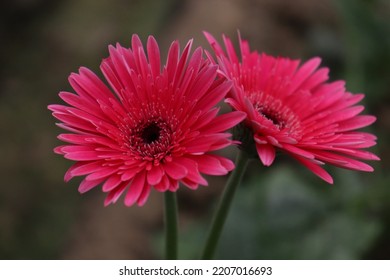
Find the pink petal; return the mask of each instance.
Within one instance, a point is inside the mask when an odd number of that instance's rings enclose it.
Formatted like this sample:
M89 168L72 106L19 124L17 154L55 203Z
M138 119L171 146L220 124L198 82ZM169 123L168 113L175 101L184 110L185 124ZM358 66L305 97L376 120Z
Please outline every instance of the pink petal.
M82 151L78 152L72 152L65 155L64 157L71 160L82 161L98 160L99 158L99 154L95 151Z
M192 159L196 161L198 165L199 171L205 174L214 175L224 175L228 173L228 171L221 163L218 157L217 157L213 155L208 155L204 154L206 155L195 156L190 159Z
M223 35L223 39L227 52L228 57L230 61L234 64L238 64L239 62L239 60L236 54L235 50L231 41L227 36Z
M205 31L203 31L203 33L209 43L216 53L218 57L219 56L225 55L223 50L222 48L213 36L209 33Z
M218 108L214 108L209 111L205 113L203 113L197 118L196 119L194 115L194 118L190 119L186 125L187 127L191 127L192 130L196 131L202 127L206 124L207 124L215 118L218 113L219 109Z
M172 80L176 71L178 59L179 57L179 45L177 41L174 41L171 45L169 49L166 63L166 67L168 76L168 80Z
M73 171L84 164L83 162L78 162L76 163L69 168L66 172L64 176L64 180L65 182L69 182L75 175L72 174Z
M102 169L102 166L103 162L97 161L91 161L93 162L88 162L86 163L80 162L77 167L72 170L71 172L72 176L79 176L88 174L92 173L97 170Z
M309 77L317 68L320 64L321 63L321 59L317 57L313 58L305 63L305 64L301 66L294 76L292 80L293 80L293 82L289 91L293 92L300 86L301 86L304 81L309 78Z
M118 170L118 168L116 167L105 167L90 174L85 178L88 180L94 180L101 179L105 179L109 176L117 172Z
M193 40L190 40L184 49L177 66L173 83L175 88L176 87L180 87L183 92L187 91L187 87L193 82L193 79L188 79L193 76L193 74L198 71L197 70L200 64L200 63L202 56L200 48L196 49L190 60L189 65L187 66L190 71L186 71L185 75L183 77L183 74L189 55L192 46ZM194 64L193 65L194 61L197 66L193 68Z
M314 155L310 152L302 149L296 146L291 145L287 144L283 144L283 148L288 151L297 155L310 159L314 159Z
M88 99L92 102L97 99L101 99L105 100L113 94L110 91L98 77L92 71L85 67L81 67L79 70L79 74L71 74L69 78L69 82L77 93L84 98Z
M196 190L199 186L199 184L187 178L183 178L181 181L181 183L182 183L189 188L193 190Z
M141 194L137 201L137 205L139 206L143 206L145 203L146 202L151 190L151 186L149 185L145 185Z
M67 142L73 144L85 144L86 140L84 140L88 137L87 135L69 134L60 134L57 138L62 141Z
M234 144L240 143L241 142L234 141L224 138L220 137L222 138L218 140L213 143L209 148L210 153L212 151L213 151L222 149L231 145ZM231 136L230 134L229 136Z
M60 155L66 154L61 150L65 147L67 146L65 145L61 145L63 146L58 146L53 149L53 152Z
M163 176L161 180L158 184L154 186L155 189L160 192L164 192L168 190L169 188L169 184L170 184L169 180L167 176Z
M118 200L121 195L126 189L128 187L128 183L127 182L123 182L116 188L115 188L109 192L104 202L104 206L108 206L109 204L114 203Z
M270 166L273 162L275 158L275 149L272 145L264 144L260 144L256 143L256 146L257 152L262 163L266 166Z
M311 171L319 177L325 181L330 184L333 184L333 179L328 172L327 172L322 168L318 165L304 158L297 156L293 155L293 157L299 161L299 162L305 166Z
M162 166L164 170L171 178L175 180L179 180L183 178L188 174L188 170L183 166L175 162L175 160L171 161L173 162L168 162L166 163Z
M154 37L149 35L147 45L148 56L152 73L154 77L157 77L160 73L160 54L158 45Z
M120 185L123 181L121 180L121 176L117 175L112 175L114 176L110 176L105 182L102 187L103 192L109 192L111 191Z
M201 72L200 72L196 80L194 85L187 95L191 97L191 99L197 100L202 98L204 94L206 94L210 87L214 81L217 74L217 70L218 66L214 65L216 66L211 66L208 68L203 68L205 69Z
M349 149L340 149L339 151L345 154L358 158L366 160L374 160L379 161L380 159L378 156L368 151L364 151Z
M129 168L122 174L121 179L123 181L127 181L133 178L140 170L140 168L138 167L131 168L131 167Z
M228 171L229 171L233 170L235 166L233 162L231 160L221 156L217 155L213 155L214 158L218 159L223 167Z
M132 181L129 186L129 188L126 194L124 202L126 206L132 206L139 198L145 186L145 172L140 172L142 173L137 174Z
M214 135L208 135L202 137L202 141L199 141L199 138L194 138L187 142L183 142L183 146L186 147L186 151L191 154L194 154L203 153L210 150L210 146L212 145L212 141L214 141L215 137Z
M160 183L161 180L164 174L164 173L163 169L159 166L153 166L152 169L147 172L147 180L148 184L152 185L153 186L159 183Z
M178 190L179 186L179 182L175 180L170 179L170 183L168 191L175 192Z
M329 76L328 77L329 69L327 68L322 68L320 69L319 69L308 78L301 86L301 88L311 89L324 82L327 80L328 80Z
M337 131L340 132L348 131L365 127L375 122L377 117L364 115L362 116L357 116L352 119L345 121L339 124Z
M84 193L90 190L98 185L104 181L103 179L92 180L88 180L84 179L80 184L78 190L80 193Z
M197 105L198 108L204 111L208 111L210 109L223 99L232 86L232 83L229 81L224 81L224 82L202 97L199 101Z
M325 151L315 151L316 157L324 161L328 161L334 164L334 165L339 166L343 168L354 170L358 170L362 171L371 172L374 170L371 166L360 161L355 160L338 154L332 153ZM340 163L334 162L334 160L338 160L342 162Z
M75 94L67 92L60 92L59 96L67 103L72 106L79 109L89 113L90 114L102 117L102 113L100 110L99 106L94 101L93 103L88 100L82 98Z
M186 177L182 179L183 184L185 179L189 180L197 184L200 184L206 186L208 185L207 180L203 177L201 175L198 170L198 166L197 162L193 160L188 158L182 157L183 158L178 158L176 161L183 166L188 170L188 173Z
M207 127L208 127L207 132L221 132L231 128L239 123L243 120L245 119L246 115L244 112L236 111L233 112L224 114L217 117L212 121L209 123Z

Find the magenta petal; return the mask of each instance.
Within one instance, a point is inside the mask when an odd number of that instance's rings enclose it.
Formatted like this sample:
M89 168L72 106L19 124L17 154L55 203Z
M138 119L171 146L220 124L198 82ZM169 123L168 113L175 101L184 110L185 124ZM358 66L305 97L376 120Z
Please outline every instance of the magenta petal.
M315 151L316 157L324 161L333 162L334 165L349 169L356 170L364 171L368 172L372 172L374 169L369 165L360 161L353 159L337 154L325 151ZM336 162L340 160L340 163Z
M288 144L283 144L283 148L286 150L290 152L309 159L314 159L314 155L310 152L304 150L298 147Z
M214 50L216 52L217 56L224 55L224 51L223 50L219 44L213 36L209 33L205 31L203 31L204 35L208 41L211 46Z
M209 123L209 127L208 131L218 132L225 131L236 125L246 118L246 114L243 112L235 111L230 113L229 113L216 117L213 121Z
M207 180L199 174L198 166L197 162L191 159L182 157L184 158L182 158L178 159L178 163L184 166L188 171L188 173L186 177L182 179L182 182L188 186L194 186L194 184L198 185L199 184L206 186L208 185ZM193 184L188 182L190 181L194 183ZM220 162L222 158L223 157L220 157Z
M104 202L104 206L107 206L112 203L115 203L126 189L128 185L128 183L127 182L123 182L116 188L115 188L109 192Z
M86 162L88 163L81 162L77 163L79 164L73 168L71 172L72 176L79 176L88 174L92 173L98 169L101 169L102 167L102 162L98 161L93 161L91 162Z
M215 80L215 78L217 74L217 66L212 66L216 68L210 68L201 73L196 81L196 82L193 87L188 94L190 96L196 100L198 100L202 98L204 94L206 94L212 84Z
M223 167L228 171L229 171L233 170L235 166L233 162L230 160L221 156L215 155L212 156L217 159L218 159Z
M367 151L353 150L348 150L343 149L345 150L340 150L340 152L341 152L348 155L353 156L353 157L362 159L367 160L374 160L379 161L380 159L378 156L372 153Z
M148 56L151 68L152 73L154 77L157 77L160 73L160 54L158 45L154 37L149 35L147 45Z
M139 198L145 186L145 173L143 172L136 175L130 184L127 192L125 197L125 201L124 201L126 206L132 206Z
M90 174L86 177L87 180L91 180L104 179L113 174L117 172L118 170L116 167L114 168L107 167L100 170L96 170L96 171Z
M206 174L213 175L224 175L228 173L228 171L221 163L217 156L211 155L200 155L202 156L193 157L193 158L198 164L199 171Z
M173 161L171 162L165 163L163 166L164 170L171 178L175 180L179 180L183 178L188 174L188 170L183 166Z
M168 176L163 176L161 180L158 184L154 186L155 189L160 192L164 192L168 190L169 189L169 185L170 183L168 178L166 177Z
M138 206L143 206L145 203L149 195L151 190L151 186L149 185L145 185L141 194L137 201Z
M72 152L65 155L64 157L71 160L85 161L98 160L99 158L99 154L95 151L82 151L78 152Z
M127 181L131 179L138 173L140 169L138 168L130 168L128 169L122 174L121 179L123 181Z
M98 185L102 182L103 182L103 179L92 180L88 180L84 179L80 184L78 190L80 193L84 193L90 190Z
M176 41L174 41L171 45L169 49L167 58L166 65L167 73L169 80L172 80L176 71L178 61L179 57L179 43Z
M294 156L299 162L305 166L311 171L325 181L330 184L333 184L333 179L328 172L326 172L323 168L316 164L304 158L298 156Z
M339 124L338 131L341 132L353 130L368 126L376 121L376 117L363 115L364 116L357 116L353 118L343 122Z
M73 171L83 165L83 162L78 162L76 163L68 169L64 176L64 181L67 182L71 180L74 176L78 176L73 174Z
M69 134L60 134L57 138L62 141L67 142L73 144L85 144L86 140L87 137L89 137L85 135Z
M172 180L171 178L169 188L168 190L172 192L176 192L178 190L179 186L179 182L175 180Z
M119 184L123 182L121 179L121 176L117 175L112 175L114 176L110 176L103 185L102 188L103 192L107 192L111 191L116 188Z
M198 102L197 107L198 107L203 110L208 110L213 107L225 97L232 85L232 83L230 82L224 82L210 92L206 95L204 95L202 99Z
M270 166L273 162L275 158L275 149L272 145L264 144L257 144L256 142L256 148L260 159L265 166Z
M199 184L187 178L185 178L181 180L181 184L182 183L189 188L193 190L196 190L199 186Z
M160 183L161 180L164 173L161 167L159 166L153 166L152 169L147 172L147 178L148 184L152 185L153 186L159 183Z
M300 68L296 73L293 78L293 81L291 86L290 91L293 92L300 86L301 86L304 81L310 77L310 76L316 69L319 65L321 61L321 59L317 57L318 58L313 58L300 67Z

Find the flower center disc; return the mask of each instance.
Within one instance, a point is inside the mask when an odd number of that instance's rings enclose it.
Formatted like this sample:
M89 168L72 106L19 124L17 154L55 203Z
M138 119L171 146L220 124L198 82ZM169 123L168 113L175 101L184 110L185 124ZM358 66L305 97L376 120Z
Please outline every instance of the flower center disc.
M256 105L255 108L262 116L271 121L274 125L280 129L282 129L286 127L286 123L283 119L280 113L276 111L274 111L268 108L261 106Z
M263 92L253 92L248 96L254 108L258 113L259 117L269 120L277 130L282 131L289 134L289 136L298 139L301 137L302 130L300 126L300 122L299 119L295 113L279 99L275 98L274 97Z
M141 137L145 144L150 144L158 140L159 140L160 136L161 128L155 123L150 123L149 125L144 128L141 134Z
M147 160L153 160L159 162L169 155L170 155L174 147L174 135L170 123L161 118L153 118L139 123L125 131L125 140L124 138L125 147L129 152L132 157L138 157Z

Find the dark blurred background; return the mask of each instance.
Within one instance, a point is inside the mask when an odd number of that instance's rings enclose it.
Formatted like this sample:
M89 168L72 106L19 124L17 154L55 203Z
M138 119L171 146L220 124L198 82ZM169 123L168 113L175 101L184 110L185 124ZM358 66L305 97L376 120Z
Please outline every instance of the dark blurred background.
M0 168L0 259L146 259L161 258L163 234L162 195L153 193L145 206L126 208L121 200L115 205L103 208L104 194L97 188L81 196L77 191L79 180L64 184L63 175L72 163L52 153L52 148L61 143L55 138L61 131L54 125L55 120L47 109L47 104L60 103L59 90L71 90L66 78L81 66L86 66L101 76L99 66L102 58L108 55L107 46L118 42L128 47L132 33L138 33L144 42L150 33L157 39L164 54L172 40L177 39L184 45L188 39L195 38L195 45L208 47L201 31L207 30L219 38L221 33L228 34L237 44L237 29L250 42L252 47L270 54L305 59L315 56L323 57L322 65L331 68L331 79L346 79L348 91L365 93L366 113L377 115L378 121L368 129L379 137L378 145L372 149L383 161L373 163L376 172L367 174L328 167L335 179L335 184L331 187L287 158L280 157L272 167L266 169L256 162L252 163L237 194L221 242L217 258L238 259L390 259L390 178L389 174L390 82L390 2L386 0L325 0L321 1L299 0L166 0L68 0L2 0L0 4ZM226 178L210 178L210 187L203 187L196 191L180 190L179 197L181 241L180 258L196 258L208 228L212 211ZM225 154L234 158L234 150L226 150Z

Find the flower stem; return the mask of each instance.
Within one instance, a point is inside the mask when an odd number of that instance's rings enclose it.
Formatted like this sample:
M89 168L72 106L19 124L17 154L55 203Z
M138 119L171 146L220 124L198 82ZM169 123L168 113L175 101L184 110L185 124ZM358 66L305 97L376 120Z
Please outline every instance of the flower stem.
M249 158L246 152L240 149L237 156L234 170L230 176L225 188L217 210L214 217L209 235L204 248L202 259L212 259L216 250L221 233L224 225L236 190L243 176Z
M165 241L166 241L165 245L166 259L173 260L177 259L177 255L178 247L177 249L178 238L177 215L177 205L176 192L167 191L164 193L165 207L165 225L166 237Z

